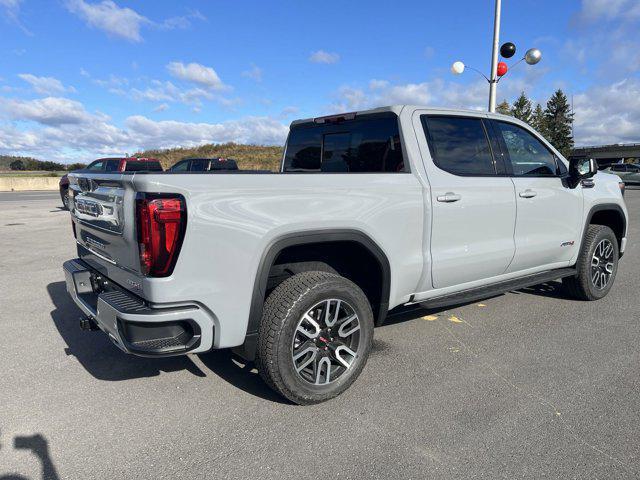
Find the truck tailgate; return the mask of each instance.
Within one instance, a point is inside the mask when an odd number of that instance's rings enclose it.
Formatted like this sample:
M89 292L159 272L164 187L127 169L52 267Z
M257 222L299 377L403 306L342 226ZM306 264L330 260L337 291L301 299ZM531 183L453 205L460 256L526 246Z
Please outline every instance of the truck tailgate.
M77 243L86 250L94 260L105 265L116 266L127 271L140 273L140 263L135 224L135 203L136 193L133 187L133 174L70 174L70 187L73 192L73 201L71 207L71 214L75 224Z

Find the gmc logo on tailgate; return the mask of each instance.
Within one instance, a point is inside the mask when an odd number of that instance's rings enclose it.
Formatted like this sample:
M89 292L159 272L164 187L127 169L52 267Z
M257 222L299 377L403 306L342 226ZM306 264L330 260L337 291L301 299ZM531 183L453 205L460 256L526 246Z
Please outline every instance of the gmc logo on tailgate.
M103 210L101 205L95 202L81 199L77 199L75 203L75 207L78 212L91 216L96 217L100 216L102 214Z

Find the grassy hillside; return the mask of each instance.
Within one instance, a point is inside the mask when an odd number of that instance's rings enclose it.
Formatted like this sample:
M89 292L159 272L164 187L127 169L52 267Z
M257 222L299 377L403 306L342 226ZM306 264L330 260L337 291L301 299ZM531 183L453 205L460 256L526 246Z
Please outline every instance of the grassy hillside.
M282 147L276 146L267 146L245 145L230 143L215 145L209 144L191 148L177 148L161 150L148 150L134 155L139 156L150 157L159 159L165 169L169 167L181 159L189 157L201 157L214 158L219 157L236 159L240 169L256 169L278 171L283 151Z
M15 156L7 155L0 155L0 170L10 170L10 165L13 161L18 160L22 161L23 163L34 162L38 162L38 160L30 157Z

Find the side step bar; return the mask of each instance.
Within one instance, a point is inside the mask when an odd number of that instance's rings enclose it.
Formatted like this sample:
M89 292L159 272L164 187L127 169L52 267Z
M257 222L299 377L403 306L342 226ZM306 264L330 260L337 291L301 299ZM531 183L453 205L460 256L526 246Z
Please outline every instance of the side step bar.
M511 280L499 282L491 285L476 288L450 294L418 302L423 308L438 308L447 306L467 303L488 298L514 290L516 290L567 277L576 275L578 271L574 268L563 268L535 274Z

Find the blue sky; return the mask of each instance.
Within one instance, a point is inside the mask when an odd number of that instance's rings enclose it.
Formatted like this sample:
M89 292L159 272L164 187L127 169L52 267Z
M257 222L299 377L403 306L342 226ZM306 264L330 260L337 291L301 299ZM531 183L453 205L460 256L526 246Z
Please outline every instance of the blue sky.
M86 160L102 155L130 153L138 149L230 141L276 144L283 142L291 119L395 103L411 103L449 107L486 108L487 83L471 70L456 78L448 70L456 59L489 73L493 0L426 1L328 0L320 3L304 1L190 1L0 0L0 23L2 30L0 73L0 154L20 154L65 161ZM543 51L543 61L532 68L523 63L499 84L499 99L513 100L522 90L541 103L558 87L574 98L576 114L576 141L580 144L640 141L640 0L503 0L502 41L514 41L520 54L533 45Z

